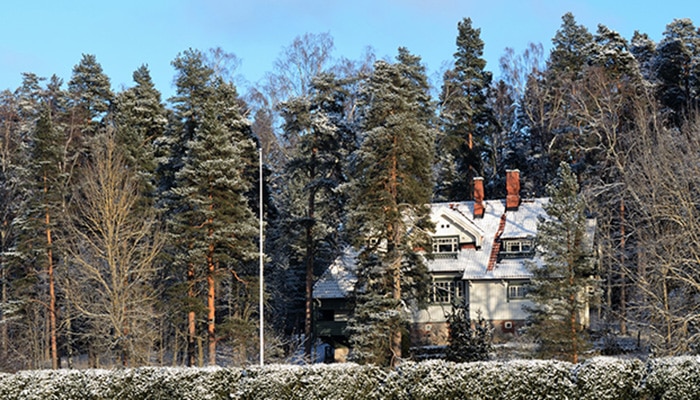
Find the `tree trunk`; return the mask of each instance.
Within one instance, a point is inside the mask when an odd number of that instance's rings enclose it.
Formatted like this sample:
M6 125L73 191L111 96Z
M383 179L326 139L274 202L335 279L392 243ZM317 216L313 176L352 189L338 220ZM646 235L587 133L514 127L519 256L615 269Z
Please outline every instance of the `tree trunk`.
M49 326L51 362L52 369L58 369L57 335L56 324L56 300L55 289L54 270L52 250L52 238L50 213L47 205L45 212L45 229L47 244L47 270L49 290ZM44 175L44 195L48 193L47 175Z
M393 200L393 218L398 218L398 221L391 223L387 230L389 238L387 253L395 257L391 261L392 293L392 297L395 301L396 306L399 307L401 300L401 255L397 250L397 245L400 243L402 230L398 226L401 222L400 212L398 208L398 157L395 152L398 146L398 138L394 135L394 152L392 155L389 183L389 191ZM397 326L390 331L390 343L392 355L391 366L396 368L402 357L402 353L401 344L402 340L401 327Z
M572 350L571 359L574 364L578 363L578 337L577 314L578 308L576 298L576 293L572 292L569 296L570 317L569 319L570 327L571 351ZM575 272L574 267L575 263L574 259L568 259L569 277L569 289L575 288ZM568 241L568 254L572 254L575 245L574 241L569 238Z
M216 347L215 324L215 280L214 278L216 267L213 257L214 249L214 244L210 242L208 250L207 260L208 268L207 280L208 288L207 302L208 312L207 328L208 334L208 363L212 366L216 365Z
M402 357L402 336L401 327L397 325L391 332L391 336L390 340L392 353L391 367L397 367ZM400 258L398 258L392 267L392 279L393 283L392 292L392 296L398 306L400 306L401 300L401 291Z
M190 310L188 313L188 335L187 346L186 365L190 367L195 366L195 345L196 323L194 310ZM187 294L190 301L194 301L195 296L194 281L194 265L190 263L188 266L187 274L188 286L188 292Z
M621 250L620 257L620 301L620 335L627 335L626 312L626 275L625 271L626 267L625 246L626 246L625 229L625 206L624 199L620 199L620 236L621 234L620 245Z
M8 360L8 332L6 316L4 311L0 310L0 357L4 360ZM6 278L7 274L6 267L4 261L4 256L0 255L2 258L2 264L0 264L0 282L2 282L0 302L2 302L2 304L6 304L8 300L8 294Z
M313 344L312 320L313 304L312 299L313 285L314 247L313 229L315 222L315 199L316 189L312 187L309 194L307 209L306 244L305 269L306 278L305 299L305 356L309 361L311 358L311 352ZM313 148L311 157L309 177L312 182L316 179L316 156L318 149Z
M310 360L313 343L312 332L312 312L313 272L313 264L314 260L313 249L313 245L312 226L307 226L306 231L305 281L305 330L305 355L308 360ZM311 199L309 202L312 203Z

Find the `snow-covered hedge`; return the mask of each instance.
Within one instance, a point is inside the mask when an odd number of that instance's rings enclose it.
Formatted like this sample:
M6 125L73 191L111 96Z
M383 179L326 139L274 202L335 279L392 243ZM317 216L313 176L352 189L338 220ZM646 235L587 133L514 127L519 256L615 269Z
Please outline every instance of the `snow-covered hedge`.
M658 359L649 362L645 385L649 398L656 399L700 399L700 357L696 356L694 357L682 357Z
M579 399L586 400L603 400L634 399L643 398L642 393L643 388L642 383L646 372L644 362L635 359L623 360L601 357L589 360L576 366L573 371L573 377L576 383Z
M575 365L565 362L524 360L506 362L483 362L459 364L442 361L430 361L418 363L405 363L395 370L351 364L317 365L307 366L273 365L247 368L144 368L111 370L93 370L25 371L14 374L0 374L0 399L87 399L91 400L118 399L132 400L181 399L409 399L596 399L700 399L700 357L686 357L655 359L645 363L638 360L622 360L600 357Z

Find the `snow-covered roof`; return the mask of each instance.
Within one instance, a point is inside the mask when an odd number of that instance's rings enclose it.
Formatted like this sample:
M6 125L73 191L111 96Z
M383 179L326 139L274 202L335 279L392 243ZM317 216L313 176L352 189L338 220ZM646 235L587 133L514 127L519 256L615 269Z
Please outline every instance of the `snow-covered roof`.
M313 297L321 299L345 298L353 291L357 278L355 274L358 252L351 247L347 247L343 252L329 267L322 275L315 284L313 288Z
M537 225L539 217L545 215L543 207L549 200L546 198L539 198L537 199L523 200L516 211L507 211L506 216L506 226L501 238L503 239L526 238L534 238L537 233Z
M473 218L474 201L450 203L451 208L470 219L484 234L484 238L481 248L460 250L455 258L430 260L428 264L430 272L461 271L463 280L491 280L514 279L526 279L532 276L528 266L531 262L540 263L536 258L524 258L504 259L495 262L494 268L489 270L489 262L500 224L502 215L506 216L504 229L499 239L534 238L537 233L537 223L539 216L545 216L543 207L548 201L547 197L528 200L523 200L517 210L510 210L506 211L505 200L490 200L484 201L484 213L483 218ZM432 206L439 207L440 203Z
M476 246L461 248L452 258L438 257L427 262L430 273L444 274L448 273L461 274L463 280L485 280L526 279L532 276L528 266L532 264L540 265L542 261L537 256L522 258L508 258L491 260L494 268L489 268L492 250L498 234L502 217L505 213L505 225L499 239L516 239L535 238L537 234L537 224L539 217L546 215L543 206L549 202L547 198L523 199L517 210L506 210L505 200L484 200L484 213L482 218L474 218L474 201L431 204L431 218L437 225L442 221L448 221L452 224L457 224L460 232L468 232L472 235L481 237ZM343 298L353 289L356 280L355 273L355 263L357 259L357 250L347 249L329 268L321 277L314 287L314 298ZM441 236L439 231L435 236Z

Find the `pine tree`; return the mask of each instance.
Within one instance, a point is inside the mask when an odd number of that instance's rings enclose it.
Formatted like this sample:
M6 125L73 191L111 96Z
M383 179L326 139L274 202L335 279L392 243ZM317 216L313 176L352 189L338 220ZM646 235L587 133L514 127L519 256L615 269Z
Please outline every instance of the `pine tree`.
M642 78L638 62L630 51L628 42L617 32L610 29L604 25L599 24L598 29L593 39L594 44L592 48L588 63L593 66L601 67L606 71L607 75L616 80L641 82Z
M160 92L154 86L147 66L143 65L133 73L133 78L136 85L118 94L115 101L114 121L116 126L116 137L117 143L123 150L127 164L136 170L141 182L143 196L152 202L155 195L155 171L156 167L155 150L155 139L163 137L167 123L165 106L162 104Z
M354 316L350 323L351 341L354 353L359 361L396 365L402 357L402 333L405 316L404 309L410 300L425 297L427 270L421 258L414 253L416 248L427 248L431 226L427 204L431 196L431 168L434 151L434 129L432 125L432 110L425 73L419 58L400 47L396 65L379 60L364 95L363 141L355 157L351 194L349 231L353 232L355 245L362 248L358 270L357 299Z
M591 53L594 48L593 35L583 26L576 23L573 13L566 13L562 18L562 24L552 40L554 46L549 57L546 70L532 76L528 81L523 103L523 114L529 138L528 174L523 175L534 177L534 182L530 185L538 195L542 195L541 190L555 178L558 164L562 161L577 163L583 161L577 143L579 133L578 124L571 97L583 75L583 71L591 60Z
M47 316L49 331L50 350L52 368L58 368L58 335L57 274L56 268L64 252L54 244L63 225L62 217L67 195L70 162L65 152L66 142L61 123L64 101L60 88L60 81L53 78L45 92L29 80L25 82L26 93L35 92L40 101L32 106L31 114L35 112L35 123L30 132L30 141L29 154L32 161L29 167L29 177L25 183L28 196L26 207L24 211L19 249L25 262L32 266L45 277ZM34 294L40 298L45 298L40 293Z
M307 358L311 356L312 310L312 285L320 265L328 265L338 254L338 234L343 222L344 194L337 189L347 181L344 165L345 160L352 150L354 143L344 110L346 93L341 83L332 74L322 73L311 82L310 96L294 98L282 104L282 114L285 120L285 136L296 137L296 145L285 167L286 188L285 195L289 214L287 222L290 242L290 265L304 271L305 290L304 317L305 351Z
M216 286L224 271L235 277L238 285L247 286L249 261L257 255L257 225L246 195L253 184L245 172L252 168L249 151L256 147L250 138L250 127L239 111L235 88L214 75L212 70L203 64L201 52L188 51L173 62L180 74L178 78L177 117L181 121L175 143L175 164L174 186L170 191L170 228L176 248L176 262L185 265L188 285L188 296L192 301L197 295L196 283L200 278L206 280L207 301L205 306L207 313L208 359L210 365L216 364L216 344L219 339L216 334ZM188 365L194 364L195 309L191 308L188 314ZM245 302L252 303L252 299L246 297Z
M585 334L585 321L583 317L591 300L590 289L594 287L592 258L587 244L584 202L580 194L576 176L571 170L568 164L561 162L556 184L548 186L549 202L543 207L548 216L541 216L538 225L538 246L542 253L543 265L532 265L533 279L528 293L535 305L528 310L531 314L527 333L539 342L539 353L545 356L553 356L577 363L587 344Z
M640 71L645 80L650 81L653 79L653 58L656 51L656 43L652 40L649 37L646 33L640 33L639 31L635 31L631 40L630 41L630 52L633 54L639 65Z
M666 107L666 111L672 114L675 125L679 127L690 111L694 111L700 102L700 41L700 33L690 19L677 19L667 25L662 39L657 46L653 64L654 75L657 81L657 98Z
M438 153L443 157L440 161L442 174L437 179L436 198L454 201L470 199L473 192L471 187L474 176L483 176L483 161L493 127L494 117L488 102L488 92L492 77L491 73L484 70L486 62L483 58L484 43L480 36L480 29L473 28L471 19L467 18L458 23L458 35L456 40L457 50L454 55L455 60L454 68L445 73L440 99L441 136L438 142Z
M10 335L15 331L22 330L16 322L22 315L21 305L32 301L21 294L17 282L30 276L19 262L17 248L19 239L22 213L27 201L25 186L28 173L27 143L23 139L26 127L22 105L27 105L20 94L4 90L0 95L0 156L0 347L0 368L9 369L12 362Z

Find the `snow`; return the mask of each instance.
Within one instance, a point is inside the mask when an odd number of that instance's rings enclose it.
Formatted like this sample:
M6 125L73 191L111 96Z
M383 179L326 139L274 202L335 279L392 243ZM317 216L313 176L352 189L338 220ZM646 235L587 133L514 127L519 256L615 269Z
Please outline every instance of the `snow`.
M131 369L91 370L24 371L13 374L0 374L0 399L170 399L263 399L274 398L297 399L361 399L406 398L436 399L453 398L488 399L589 399L602 400L628 398L682 399L697 398L700 385L700 356L671 358L651 359L646 362L634 359L623 360L607 357L596 357L577 365L554 360L533 360L495 361L459 364L438 360L419 362L404 362L395 370L349 363L296 366L279 364L241 368L164 368L148 367Z

